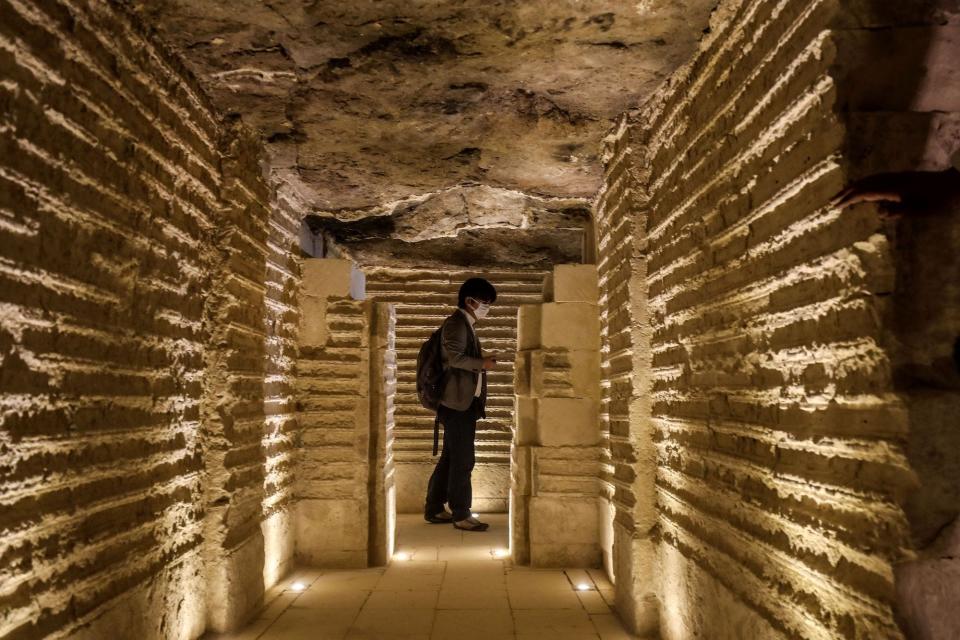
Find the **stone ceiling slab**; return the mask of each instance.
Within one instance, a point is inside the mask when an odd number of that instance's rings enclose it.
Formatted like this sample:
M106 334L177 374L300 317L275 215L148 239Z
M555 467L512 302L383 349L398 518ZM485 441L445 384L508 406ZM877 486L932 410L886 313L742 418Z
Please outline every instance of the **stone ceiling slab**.
M479 185L541 197L590 199L600 184L599 142L617 114L641 102L694 51L714 3L710 0L643 0L627 3L604 0L459 1L359 0L351 3L296 0L214 2L210 0L140 0L138 9L185 57L222 109L238 113L261 133L267 145L275 185L304 203L308 212L381 214L401 203L465 185Z

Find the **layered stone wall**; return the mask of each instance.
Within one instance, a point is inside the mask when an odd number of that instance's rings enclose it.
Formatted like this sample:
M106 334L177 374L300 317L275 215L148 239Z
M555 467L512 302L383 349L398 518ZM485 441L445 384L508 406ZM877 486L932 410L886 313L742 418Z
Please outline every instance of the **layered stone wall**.
M263 437L265 468L263 507L264 520L262 525L265 550L264 585L273 585L291 568L294 555L295 533L292 514L295 495L295 449L299 432L295 403L295 366L298 346L299 310L297 300L300 278L299 240L301 203L288 201L274 192L267 232L265 286L265 327L266 339L264 393L265 427Z
M598 482L600 459L599 397L600 393L600 343L597 272L594 265L557 265L545 281L543 305L522 305L518 312L518 349L515 368L515 418L511 453L512 475L510 509L511 551L514 562L540 567L599 567L602 563L602 531L607 530L607 501L601 499Z
M286 519L289 470L282 462L290 423L275 419L290 411L268 401L283 395L280 382L290 371L282 353L290 325L289 282L296 280L295 255L278 224L261 172L259 142L240 128L220 120L182 64L114 4L102 1L33 3L17 1L0 3L0 288L3 397L0 442L0 638L76 637L194 638L205 630L238 627L258 607L263 590L285 570L292 552L289 542L265 544L266 523ZM266 262L285 273L265 275Z
M640 628L654 596L659 603L661 635L666 638L901 638L905 600L896 596L895 567L913 556L909 525L950 524L958 506L941 488L957 478L955 463L940 461L933 483L918 475L914 457L932 461L917 415L939 415L953 401L942 394L921 408L894 375L894 366L920 362L928 385L941 386L954 375L933 365L949 361L952 310L946 302L936 321L925 327L895 324L891 300L912 299L897 280L904 267L903 231L891 222L916 190L917 170L957 176L948 166L958 146L957 107L948 57L956 55L955 15L927 3L721 1L700 53L655 99L625 119L607 143L607 180L596 210L604 320L603 327L610 465L605 476L615 501L617 529L649 549L621 555L623 539L616 538L613 555L621 614ZM943 547L927 555L939 563L930 593L941 594L951 572ZM905 507L926 508L907 493L932 491L940 487L923 518ZM905 335L920 341L937 334L923 350L897 350ZM950 618L951 600L928 598L925 604ZM640 568L656 592L644 594L635 581Z
M297 367L296 398L300 439L296 457L296 558L304 565L323 567L363 567L386 562L394 533L394 486L392 458L393 408L395 384L394 313L391 305L352 298L364 294L356 286L358 270L348 259L305 259L303 263L299 304L301 321Z
M513 399L513 364L516 347L516 312L519 304L542 301L543 272L514 271L479 272L408 269L367 268L367 293L374 301L394 303L396 308L397 383L394 454L398 512L404 513L422 513L427 481L437 460L431 456L434 415L421 407L416 395L416 359L420 346L456 307L458 290L463 281L472 276L487 277L498 289L498 298L488 317L476 325L484 349L499 355L498 366L488 374L487 419L477 424L476 468L473 473L474 509L483 512L506 512L509 487L509 462Z

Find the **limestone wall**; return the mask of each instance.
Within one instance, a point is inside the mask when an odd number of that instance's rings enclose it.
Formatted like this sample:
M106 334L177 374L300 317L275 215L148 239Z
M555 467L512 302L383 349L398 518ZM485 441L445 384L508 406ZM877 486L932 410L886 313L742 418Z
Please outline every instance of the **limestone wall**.
M299 302L300 322L296 385L297 418L300 429L296 458L296 558L301 564L320 567L365 567L386 562L394 535L393 412L395 385L395 317L392 305L351 298L349 294L364 295L352 286L357 269L348 259L305 259L303 263Z
M891 220L905 171L946 171L958 146L956 107L944 52L956 52L956 30L933 3L732 1L721 2L699 55L652 101L623 121L607 142L607 182L596 204L609 436L606 480L617 510L614 558L620 613L640 627L655 597L664 638L900 638L894 568L913 555L904 505L909 492L925 491L904 451L917 435L906 418L917 405L892 377L898 337L890 303L902 254ZM640 568L656 593L645 593L635 579ZM935 352L947 358L949 340L931 340ZM644 547L622 555L626 534ZM850 185L861 197L831 200ZM937 331L953 325L945 313ZM946 572L932 593L942 593ZM883 181L859 182L885 173ZM940 600L941 616L952 606Z
M331 298L323 316L303 313L304 322L328 325L323 342L318 344L302 339L297 367L297 401L302 432L297 461L297 559L304 564L328 567L366 567L368 563L369 497L368 493L370 430L370 303L348 299ZM309 290L314 280L307 271L303 285Z
M265 469L263 506L264 520L262 525L265 549L264 581L267 586L272 585L291 568L294 554L295 534L292 514L295 494L295 449L299 431L295 403L295 366L297 354L299 322L298 293L300 277L299 239L301 203L286 201L280 194L274 193L267 233L265 287L265 326L264 401L265 423L263 442Z
M194 638L205 630L236 627L255 611L264 589L281 576L292 554L288 518L290 408L283 400L291 363L284 353L296 313L288 296L297 273L288 217L277 216L261 173L259 143L241 128L220 120L180 62L111 2L29 2L17 1L0 5L0 325L3 390L0 429L0 633L3 638L73 637Z
M404 513L422 513L427 481L436 461L431 455L434 415L418 404L415 383L416 359L420 346L456 306L458 290L463 281L475 275L488 278L498 289L498 298L488 317L478 325L478 334L485 349L500 354L498 366L488 374L487 419L478 423L476 468L473 473L474 509L481 512L506 512L509 483L510 438L513 407L513 363L516 346L516 311L519 304L541 301L543 272L471 272L374 268L367 268L367 295L375 301L396 303L397 385L394 454L398 512Z
M606 528L607 501L600 498L598 479L600 462L599 398L600 394L600 343L597 272L595 265L557 265L545 281L544 304L522 305L518 312L518 348L515 369L515 419L511 451L512 475L510 509L511 549L513 562L540 567L598 567L602 565L601 530Z

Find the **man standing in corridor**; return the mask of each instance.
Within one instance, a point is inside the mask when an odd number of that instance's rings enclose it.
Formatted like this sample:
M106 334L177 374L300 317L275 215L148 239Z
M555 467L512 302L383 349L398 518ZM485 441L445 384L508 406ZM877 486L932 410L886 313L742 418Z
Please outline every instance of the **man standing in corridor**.
M441 455L429 480L425 506L425 519L432 523L452 522L455 528L471 531L485 531L489 526L471 515L472 494L471 475L475 460L475 444L476 424L479 418L485 417L486 385L486 372L496 365L496 357L484 356L473 324L485 317L496 298L496 290L490 282L481 278L470 278L463 283L459 290L457 310L445 320L441 328L441 349L443 369L443 390L437 416L443 427L443 446ZM449 504L452 514L444 509L445 502Z

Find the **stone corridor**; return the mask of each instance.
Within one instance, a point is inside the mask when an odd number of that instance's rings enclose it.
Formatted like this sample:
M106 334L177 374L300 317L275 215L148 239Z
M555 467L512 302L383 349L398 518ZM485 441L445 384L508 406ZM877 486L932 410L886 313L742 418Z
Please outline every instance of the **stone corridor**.
M674 640L957 640L960 630L960 0L228 0L0 0L0 640L148 640L346 638L628 638ZM461 282L489 278L499 295L475 331L497 364L489 373L486 418L478 423L473 508L494 524L490 532L472 535L422 524L420 512L432 464L433 416L416 398L415 364L419 346L456 306Z
M493 527L483 534L463 533L448 527L427 526L419 516L407 515L398 518L396 559L387 567L349 570L297 570L265 595L265 606L257 620L241 632L217 637L221 640L329 640L347 638L367 639L390 638L492 640L555 638L559 640L626 640L630 637L612 612L613 588L602 569L533 569L513 566L505 559L508 552L507 521L503 515L490 514L484 517Z

